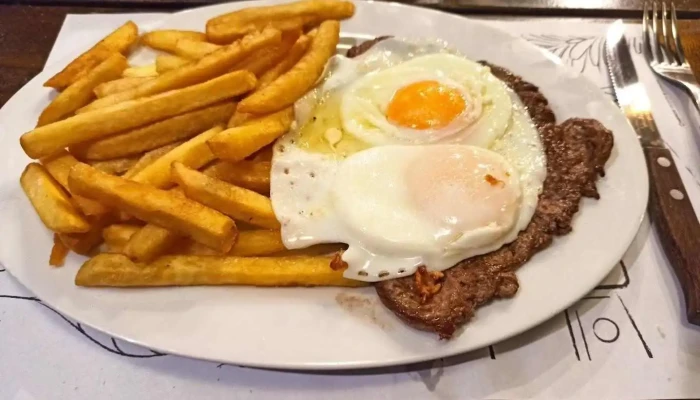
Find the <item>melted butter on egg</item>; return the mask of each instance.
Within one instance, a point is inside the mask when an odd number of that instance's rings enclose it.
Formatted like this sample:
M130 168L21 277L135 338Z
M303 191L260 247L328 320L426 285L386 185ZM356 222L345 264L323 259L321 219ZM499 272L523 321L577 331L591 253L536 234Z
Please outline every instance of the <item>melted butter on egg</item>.
M345 158L350 155L368 148L371 146L353 135L343 131L342 126L340 112L340 102L341 98L338 93L332 92L322 97L318 102L312 113L313 117L309 118L301 127L298 131L296 142L298 147L310 152L334 155L340 158Z

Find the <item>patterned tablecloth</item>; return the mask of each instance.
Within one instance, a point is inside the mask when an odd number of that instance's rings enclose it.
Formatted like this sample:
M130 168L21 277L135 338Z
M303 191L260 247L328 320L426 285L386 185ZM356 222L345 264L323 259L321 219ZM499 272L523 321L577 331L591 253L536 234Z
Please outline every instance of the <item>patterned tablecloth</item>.
M679 289L653 230L645 220L635 241L611 275L586 297L551 320L526 333L505 342L472 353L412 366L363 371L316 373L267 371L199 361L161 354L116 340L59 314L22 287L0 265L0 399L136 399L157 398L180 399L267 398L271 399L440 398L663 398L700 397L700 329L684 322ZM641 58L640 26L632 26L629 33L639 74L651 96L654 115L666 142L673 152L696 210L700 210L700 118L685 94L656 80ZM590 78L607 94L612 95L603 57L604 34L608 24L574 20L535 20L487 21L558 55L564 64ZM140 24L159 19L157 14L68 16L48 61L52 62L83 49L129 18Z

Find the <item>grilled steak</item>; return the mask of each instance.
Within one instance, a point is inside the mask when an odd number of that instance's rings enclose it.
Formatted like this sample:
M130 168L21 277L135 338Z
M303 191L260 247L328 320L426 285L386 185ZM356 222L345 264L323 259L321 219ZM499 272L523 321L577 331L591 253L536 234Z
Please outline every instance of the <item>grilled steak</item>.
M440 291L424 302L415 286L414 277L408 277L379 282L375 286L382 303L409 325L419 329L435 332L442 338L450 338L457 329L472 318L477 308L495 299L513 297L519 286L514 271L539 251L547 247L555 235L562 235L571 231L571 221L579 206L579 202L582 196L599 198L595 184L597 177L604 174L603 167L610 155L613 143L613 135L597 120L572 118L556 126L554 115L546 99L536 86L505 69L483 62L491 68L493 74L504 82L519 96L539 131L547 159L547 174L535 213L527 228L520 233L515 241L493 252L465 260L445 271ZM349 55L357 56L372 46L366 43L348 51Z

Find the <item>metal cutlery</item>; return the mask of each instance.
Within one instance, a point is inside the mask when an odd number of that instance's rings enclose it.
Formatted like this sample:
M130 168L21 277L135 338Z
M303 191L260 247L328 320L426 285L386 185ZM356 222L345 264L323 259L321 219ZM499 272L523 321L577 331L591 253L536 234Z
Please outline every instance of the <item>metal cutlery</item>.
M679 35L676 11L674 3L670 4L671 14L669 19L666 2L661 2L661 16L659 20L659 9L657 1L652 1L649 8L649 2L644 2L643 25L643 47L646 58L652 70L658 75L684 88L690 93L699 112L700 112L700 87L686 58Z
M619 105L639 137L645 156L650 179L650 193L648 210L667 258L673 269L684 293L687 319L691 324L700 325L700 225L675 164L671 153L666 147L652 117L649 98L642 84L638 79L626 39L624 35L625 27L620 19L612 25L607 34L605 49L605 57L613 86Z

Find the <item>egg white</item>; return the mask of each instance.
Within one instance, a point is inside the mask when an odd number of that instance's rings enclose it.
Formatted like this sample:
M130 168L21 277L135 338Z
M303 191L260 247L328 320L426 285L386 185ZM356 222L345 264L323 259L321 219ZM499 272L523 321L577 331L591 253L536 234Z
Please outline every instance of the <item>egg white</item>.
M434 270L443 270L466 258L492 251L514 240L519 232L526 227L533 215L546 173L544 151L536 129L514 93L490 73L487 67L451 54L439 45L417 47L411 43L392 39L378 44L360 58L352 60L337 55L327 66L327 74L320 84L296 104L296 128L280 139L274 149L271 178L271 197L275 213L282 224L282 238L287 248L298 249L321 243L347 243L349 247L342 257L350 266L344 273L347 278L374 281L404 276L414 272L416 266L423 264ZM412 62L422 68L435 65L435 56L456 58L442 68L438 78L445 84L461 87L473 95L475 87L486 104L482 109L482 117L470 126L473 130L466 136L473 141L454 140L460 135L449 135L453 140L441 139L430 143L445 143L468 144L490 149L504 157L516 172L521 190L520 208L514 226L497 238L474 248L475 238L465 234L445 244L437 251L423 247L408 251L386 251L372 247L371 235L365 235L347 227L346 215L339 212L332 194L334 185L343 185L337 179L346 155L339 155L330 144L322 151L301 146L299 139L305 125L316 117L324 117L315 113L319 104L335 96L340 99L352 84L357 84L365 77L391 67L415 71ZM342 123L336 127L344 137L358 137L369 146L404 143L400 140L373 139L355 131L350 133ZM468 71L468 76L458 76L459 71ZM409 143L418 148L420 143Z
M345 131L356 136L373 145L398 144L456 143L487 147L505 132L511 116L512 104L506 85L491 74L489 68L455 55L443 53L425 55L411 59L401 64L376 71L366 75L349 84L342 94L341 114ZM466 109L447 126L440 128L417 130L398 126L390 122L385 116L387 107L397 90L412 83L429 80L436 81L445 86L458 90L465 100Z

